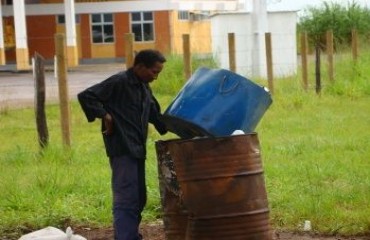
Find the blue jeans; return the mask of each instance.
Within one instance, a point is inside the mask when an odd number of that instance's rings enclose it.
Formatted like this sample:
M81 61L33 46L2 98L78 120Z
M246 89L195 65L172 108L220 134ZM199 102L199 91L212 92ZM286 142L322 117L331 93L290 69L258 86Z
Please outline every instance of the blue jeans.
M121 156L119 157L114 157L110 158L110 164L112 171L112 178L113 206L113 212L115 240L137 240L141 239L141 235L139 233L139 225L141 221L141 214L145 206L147 198L146 192L145 173L145 159L139 159L128 156Z

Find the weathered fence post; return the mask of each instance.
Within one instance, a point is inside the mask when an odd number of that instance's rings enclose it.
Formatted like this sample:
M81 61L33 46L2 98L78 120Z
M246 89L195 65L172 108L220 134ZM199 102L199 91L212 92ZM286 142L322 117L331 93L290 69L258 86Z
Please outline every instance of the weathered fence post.
M182 35L183 43L183 51L184 69L184 74L187 81L191 76L191 62L190 39L190 35L188 34L184 34Z
M233 33L228 33L228 41L229 59L229 67L230 71L235 72L236 72L236 64L235 47L235 34Z
M300 35L301 40L301 52L302 70L302 75L303 87L306 92L308 88L308 60L307 62L308 56L307 58L308 52L308 40L307 32L305 32Z
M69 148L71 144L70 137L70 111L69 104L68 87L66 75L67 75L65 47L65 38L64 34L55 34L55 47L56 51L57 69L58 86L59 92L60 108L61 118L62 136L63 144Z
M265 33L265 39L266 57L267 71L268 83L268 87L270 91L273 95L274 91L273 78L273 61L272 48L271 33L269 32L267 33Z
M327 49L328 68L328 73L329 79L331 82L334 81L334 72L333 55L334 55L333 32L334 31L331 30L327 31L326 43Z
M358 58L358 36L357 31L356 29L352 29L352 41L351 39L352 45L352 55L354 62L356 62Z
M316 93L319 94L321 93L321 60L320 62L321 55L320 44L318 41L315 46L315 56L316 58L315 63L315 67L316 85Z
M46 117L45 110L45 77L44 62L44 58L39 54L35 51L34 58L34 66L33 73L34 71L35 91L35 106L36 124L38 135L38 141L41 148L47 147L49 137Z
M125 56L126 69L130 68L133 64L134 54L134 46L133 48L134 42L134 35L131 33L126 33L125 36Z

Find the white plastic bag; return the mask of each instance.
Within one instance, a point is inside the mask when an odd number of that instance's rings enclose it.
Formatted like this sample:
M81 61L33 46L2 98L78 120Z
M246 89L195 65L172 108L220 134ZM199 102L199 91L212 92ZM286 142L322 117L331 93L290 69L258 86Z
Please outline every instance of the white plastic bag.
M73 230L69 227L67 228L66 233L61 230L50 226L45 228L22 236L19 240L87 240L87 239L79 235L73 235Z

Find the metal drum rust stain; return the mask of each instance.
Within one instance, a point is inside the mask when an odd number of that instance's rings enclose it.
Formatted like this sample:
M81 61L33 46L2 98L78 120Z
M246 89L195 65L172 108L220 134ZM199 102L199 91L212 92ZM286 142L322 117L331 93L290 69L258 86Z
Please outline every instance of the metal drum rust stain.
M177 180L176 174L174 170L173 162L167 148L167 142L161 141L156 142L156 147L158 163L158 168L159 186L161 199L162 213L162 217L164 225L165 235L166 240L184 240L186 236L188 220L188 213L186 209L179 196L180 195L180 191Z
M180 187L181 197L188 211L189 216L185 240L220 239L218 240L247 239L272 240L272 233L269 223L269 211L262 166L259 141L256 133L244 135L227 137L169 141L167 147L173 161L177 179Z

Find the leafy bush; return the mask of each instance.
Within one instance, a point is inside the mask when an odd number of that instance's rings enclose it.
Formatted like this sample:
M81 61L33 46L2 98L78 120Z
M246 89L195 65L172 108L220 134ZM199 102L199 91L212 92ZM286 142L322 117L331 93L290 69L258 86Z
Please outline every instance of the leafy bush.
M323 2L322 7L310 7L306 9L304 15L302 16L298 25L298 32L303 32L305 31L309 34L311 42L316 43L325 43L325 34L328 30L332 30L334 35L334 39L337 44L347 44L351 42L351 35L352 29L356 29L360 37L367 40L370 36L370 9L361 6L355 1L347 2L347 6L332 2Z

